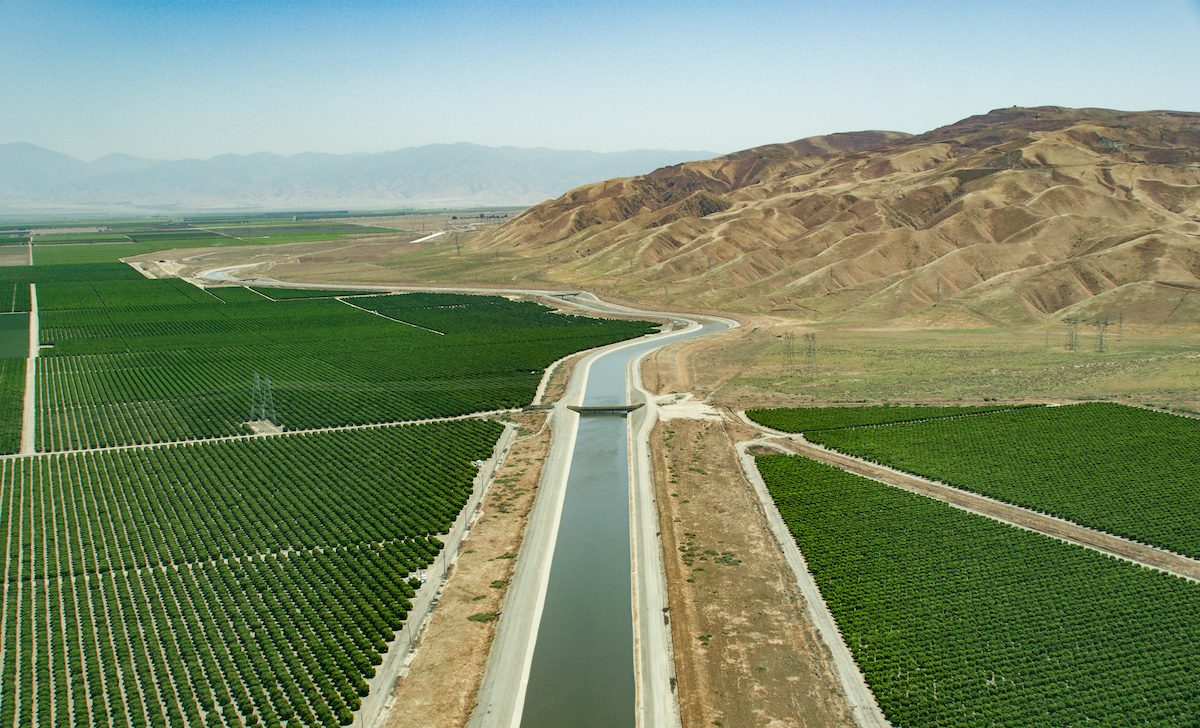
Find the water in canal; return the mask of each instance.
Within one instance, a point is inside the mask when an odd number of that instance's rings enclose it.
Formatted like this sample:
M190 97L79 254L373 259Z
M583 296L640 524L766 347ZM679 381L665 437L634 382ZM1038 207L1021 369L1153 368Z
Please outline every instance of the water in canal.
M619 415L580 417L547 590L532 663L521 722L521 728L632 728L635 724L635 684L634 673L627 419ZM583 405L588 406L627 404L625 373L627 363L645 351L665 345L658 339L615 351L594 361L589 371ZM696 332L672 337L667 343L713 331L724 326L709 325Z

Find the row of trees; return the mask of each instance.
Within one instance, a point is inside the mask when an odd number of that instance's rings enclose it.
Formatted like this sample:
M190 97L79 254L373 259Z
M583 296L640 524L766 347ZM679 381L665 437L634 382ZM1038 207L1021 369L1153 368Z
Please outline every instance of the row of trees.
M449 416L519 406L530 402L542 372L551 362L575 351L638 336L650 330L646 322L606 321L558 315L542 306L499 298L425 294L417 308L396 309L408 295L365 297L370 305L418 319L417 326L448 329L445 336L393 321L331 299L307 298L272 301L244 288L217 290L222 299L180 282L142 280L122 293L125 282L61 284L47 294L57 308L43 316L43 339L54 344L39 361L39 449L51 451L203 438L239 433L248 414L253 373L272 378L278 415L288 430Z
M889 487L798 456L759 456L757 464L846 641L886 716L896 726L936 726L1193 725L1200 720L1200 626L1193 617L1200 609L1200 586L955 509L943 503Z
M62 499L73 508L56 520L55 535L68 541L75 532L113 530L113 522L122 524L112 535L116 550L104 556L124 569L188 563L263 553L416 538L446 531L468 498L477 469L470 462L488 457L503 427L496 422L481 420L463 420L416 426L398 426L271 438L51 456L38 472L38 488L63 489ZM71 551L70 574L94 573L107 567L84 550Z
M14 454L19 451L23 424L23 411L26 365L26 360L22 358L0 359L0 454Z
M0 478L0 547L6 555L0 630L0 725L113 726L335 726L348 724L368 691L367 683L412 606L414 572L429 565L443 546L432 534L446 529L465 501L475 470L470 461L488 456L502 428L494 422L468 421L210 444L6 460Z
M1113 403L1087 403L1070 406L1026 409L955 420L938 420L866 430L832 430L813 433L808 439L842 451L1091 527L1194 557L1200 557L1200 522L1195 516L1200 506L1200 421Z

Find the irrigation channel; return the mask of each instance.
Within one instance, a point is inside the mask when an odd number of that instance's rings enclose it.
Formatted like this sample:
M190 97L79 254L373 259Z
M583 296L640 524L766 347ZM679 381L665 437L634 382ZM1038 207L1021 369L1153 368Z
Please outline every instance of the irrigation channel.
M600 312L677 318L690 324L688 328L596 350L578 364L565 395L552 411L554 438L493 644L477 706L468 723L473 728L656 728L679 725L672 681L669 630L659 616L666 599L649 470L645 443L656 412L653 397L647 397L634 370L643 356L664 346L738 325L730 319L638 310L604 302L588 293L460 288L350 286L382 292L413 290L552 296L581 309ZM650 405L627 415L580 415L567 409L568 404L596 407L630 404L630 392ZM249 283L229 273L251 265L238 265L203 271L200 277L223 282ZM259 277L255 284L295 285ZM635 611L646 617L635 628Z
M518 689L518 703L507 725L525 728L548 728L568 725L578 728L636 726L638 722L631 551L631 502L629 445L632 427L644 413L636 410L628 419L620 414L571 416L577 423L553 546L548 578L533 635L532 658L523 666L528 676ZM725 328L724 323L710 323L610 351L593 360L587 369L581 405L591 407L628 404L627 368L645 354L667 344ZM670 659L667 654L644 656L660 664Z

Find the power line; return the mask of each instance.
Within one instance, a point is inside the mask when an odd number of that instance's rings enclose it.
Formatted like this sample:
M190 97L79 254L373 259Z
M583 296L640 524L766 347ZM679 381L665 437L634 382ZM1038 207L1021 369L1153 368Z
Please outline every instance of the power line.
M783 333L783 368L786 370L794 369L796 354L794 344L794 334L790 332Z
M1107 329L1110 323L1107 319L1103 320L1097 319L1095 323L1097 330L1096 349L1097 353L1103 353L1108 350L1107 337Z
M269 422L273 425L278 425L278 419L273 398L272 384L269 377L261 378L258 372L255 372L253 378L252 403L248 422L259 422L264 421Z
M1067 351L1073 352L1077 350L1078 342L1078 327L1079 319L1074 317L1069 317L1063 321L1067 327L1067 340L1066 347Z

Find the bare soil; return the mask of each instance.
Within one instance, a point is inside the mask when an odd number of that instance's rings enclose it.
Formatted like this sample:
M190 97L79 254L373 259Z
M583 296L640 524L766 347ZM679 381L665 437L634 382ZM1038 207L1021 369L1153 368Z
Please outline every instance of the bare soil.
M684 728L707 726L847 726L854 725L829 661L828 652L806 614L803 599L771 533L751 485L743 478L730 437L752 437L753 431L728 422L678 419L657 425L651 439L669 590L669 606L682 720Z
M481 513L449 578L407 674L398 680L392 694L393 706L384 724L388 728L446 728L465 724L475 704L497 622L470 620L472 616L500 612L522 537L526 519L533 502L542 465L550 440L550 431L541 429L545 415L541 413L514 415L511 419L520 425L522 432L497 472Z

